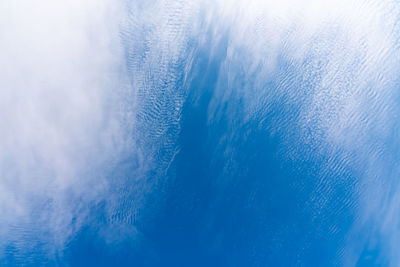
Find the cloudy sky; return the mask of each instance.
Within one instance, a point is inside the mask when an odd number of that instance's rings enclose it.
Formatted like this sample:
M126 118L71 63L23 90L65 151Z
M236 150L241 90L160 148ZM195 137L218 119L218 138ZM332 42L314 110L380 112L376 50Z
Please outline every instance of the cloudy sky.
M0 261L7 264L83 266L82 254L73 251L88 251L86 265L98 257L97 265L107 265L109 257L125 257L118 265L159 266L197 266L193 261L196 256L203 255L202 264L224 266L314 266L318 264L348 266L398 266L400 245L399 152L399 76L400 72L399 19L400 4L392 0L307 1L159 0L117 0L53 1L3 0L0 4ZM311 257L314 248L322 248L319 256Z

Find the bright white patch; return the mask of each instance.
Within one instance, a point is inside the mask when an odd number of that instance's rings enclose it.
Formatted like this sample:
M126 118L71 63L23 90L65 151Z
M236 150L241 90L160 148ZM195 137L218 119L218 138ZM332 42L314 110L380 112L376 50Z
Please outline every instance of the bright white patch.
M121 127L116 108L117 94L121 87L119 69L122 59L120 40L118 34L118 2L105 0L97 1L43 1L13 0L0 3L0 128L0 245L13 245L22 250L38 244L36 240L48 240L49 247L60 245L77 229L88 211L89 205L101 200L107 187L104 175L122 149Z

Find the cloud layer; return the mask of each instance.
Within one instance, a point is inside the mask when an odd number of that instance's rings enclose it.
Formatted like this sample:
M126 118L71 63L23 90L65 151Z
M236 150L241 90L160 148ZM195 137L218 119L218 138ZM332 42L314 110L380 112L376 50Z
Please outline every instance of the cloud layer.
M219 25L230 33L227 57L220 71L219 87L213 104L210 109L210 121L217 120L226 108L230 109L232 128L237 127L239 113L244 112L244 121L259 121L259 125L264 128L267 135L278 136L282 140L281 151L282 160L293 162L313 162L319 165L310 170L317 177L319 185L310 197L309 205L313 207L316 217L322 221L321 215L332 207L336 200L333 192L345 184L349 193L343 207L354 209L356 219L343 247L337 254L338 262L347 266L354 266L364 250L373 248L381 251L377 260L391 266L398 266L400 259L396 254L399 244L397 237L399 219L397 215L398 161L398 89L399 65L398 4L391 1L278 1L256 1L220 1L220 9L216 12ZM328 235L337 233L341 227L332 225L333 229ZM230 139L238 138L232 130ZM338 216L345 215L338 210Z
M282 1L146 1L39 1L15 0L0 3L0 190L0 249L4 256L10 249L25 250L51 242L45 250L61 247L86 223L91 207L106 200L109 223L117 225L127 233L134 233L135 209L145 204L145 195L159 184L179 149L177 142L183 105L188 93L189 75L197 47L211 39L209 54L216 53L216 46L225 37L227 44L226 57L222 63L216 88L209 109L209 121L219 120L225 106L232 110L230 121L235 126L239 108L233 104L240 100L243 123L256 119L268 135L279 135L282 141L280 158L284 161L319 162L328 156L332 159L320 168L316 168L319 186L309 198L317 214L332 201L331 189L338 185L346 169L352 169L357 174L350 183L353 191L346 205L356 210L356 220L346 242L338 253L338 261L351 267L372 239L380 239L384 249L381 258L393 267L399 264L398 215L398 143L398 97L397 88L399 63L398 4L391 1ZM293 111L289 117L283 117L280 108ZM111 242L118 242L120 238L104 235ZM331 181L328 174L337 173L338 180ZM236 138L233 132L227 134L228 138ZM362 236L359 242L353 242L358 236Z
M46 239L56 247L61 246L80 224L92 203L100 200L107 187L105 174L121 152L124 140L117 105L118 94L123 86L121 75L122 52L118 34L118 19L119 7L109 1L40 1L34 3L30 1L3 1L0 5L1 14L0 33L2 40L0 47L1 66L0 92L1 96L0 111L0 211L2 215L0 221L2 253L6 245L28 251Z

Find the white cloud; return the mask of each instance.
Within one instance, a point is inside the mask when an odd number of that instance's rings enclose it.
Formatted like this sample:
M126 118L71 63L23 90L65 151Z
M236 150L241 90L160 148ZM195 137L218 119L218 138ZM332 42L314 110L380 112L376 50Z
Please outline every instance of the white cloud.
M107 189L107 182L104 176L121 150L124 141L116 102L123 86L120 70L123 59L118 31L120 10L117 1L28 1L18 0L0 2L0 70L0 212L1 246L26 242L21 248L33 245L36 237L46 232L46 237L53 241L55 246L60 245L76 230L71 224L74 216L83 221L90 203L102 200L101 194Z

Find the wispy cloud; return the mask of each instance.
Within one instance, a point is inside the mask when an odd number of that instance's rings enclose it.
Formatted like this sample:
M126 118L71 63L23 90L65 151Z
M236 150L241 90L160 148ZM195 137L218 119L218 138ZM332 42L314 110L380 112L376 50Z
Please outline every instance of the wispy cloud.
M397 237L399 218L396 214L399 204L396 196L398 191L398 147L396 139L399 132L398 123L398 81L399 65L398 4L391 1L253 1L219 1L213 26L229 32L229 42L226 60L220 70L220 80L210 110L210 120L218 120L226 106L230 107L232 124L238 123L238 110L243 113L243 119L257 121L267 134L279 136L282 141L281 156L284 160L321 163L321 159L328 157L330 161L310 171L318 172L319 185L310 198L316 214L333 206L327 206L333 197L332 191L343 183L349 184L348 190L352 192L346 205L356 210L356 219L348 238L348 244L338 251L338 261L347 266L354 266L365 248L370 247L372 240L379 239L380 261L389 262L391 266L398 266L400 259L397 254L399 241ZM346 170L352 170L355 174L347 178ZM344 177L353 181L339 181ZM230 138L236 138L233 130ZM332 181L332 176L339 177Z
M116 110L118 94L123 86L119 70L123 61L118 32L118 3L110 1L22 1L1 1L0 6L0 33L2 41L0 45L0 96L0 210L1 216L0 221L2 253L5 245L16 245L20 249L29 249L42 236L56 247L64 242L85 217L90 203L101 200L108 185L104 174L120 152L123 141L119 114Z

